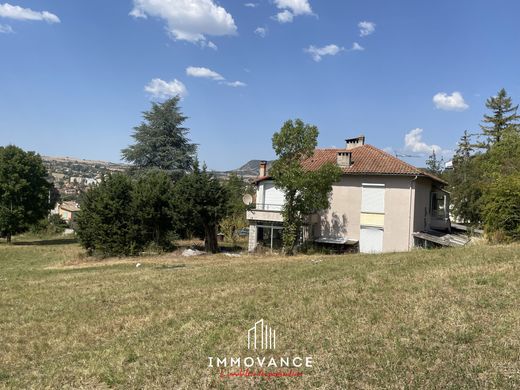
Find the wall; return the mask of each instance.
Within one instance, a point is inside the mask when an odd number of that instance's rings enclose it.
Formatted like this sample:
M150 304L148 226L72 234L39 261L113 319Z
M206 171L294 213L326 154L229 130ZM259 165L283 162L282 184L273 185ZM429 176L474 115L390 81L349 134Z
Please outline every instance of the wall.
M350 239L359 240L360 235L362 183L376 183L385 185L385 202L383 252L404 251L409 250L411 244L410 229L410 215L411 207L410 200L414 195L414 190L410 188L412 177L408 176L355 176L343 176L339 183L334 185L331 197L331 208L320 215L320 222L314 226L314 238L323 237L333 238L342 237ZM363 216L365 220L372 217Z

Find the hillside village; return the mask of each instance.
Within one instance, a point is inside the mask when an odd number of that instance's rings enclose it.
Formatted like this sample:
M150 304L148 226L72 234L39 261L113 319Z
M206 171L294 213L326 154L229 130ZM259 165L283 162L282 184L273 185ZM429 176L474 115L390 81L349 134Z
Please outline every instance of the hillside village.
M115 163L107 161L79 159L72 157L60 157L42 156L43 163L49 174L49 181L53 183L60 196L60 199L64 201L78 201L81 194L88 190L91 186L99 183L104 175L117 172L124 172L129 169L130 165L122 163ZM247 181L253 181L258 175L260 160L250 160L242 166L236 169L227 171L212 171L220 180L227 180L231 174L235 174Z

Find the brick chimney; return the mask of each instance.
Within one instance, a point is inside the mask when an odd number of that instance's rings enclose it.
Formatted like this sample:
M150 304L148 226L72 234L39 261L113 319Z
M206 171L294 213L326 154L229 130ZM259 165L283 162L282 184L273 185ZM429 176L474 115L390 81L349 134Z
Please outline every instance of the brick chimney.
M351 166L352 162L352 153L348 151L341 151L337 153L337 165L342 168L346 168Z
M354 138L346 139L346 149L348 150L354 148L358 146L361 146L365 144L365 137L364 135L360 135L360 136Z
M264 177L267 176L267 161L261 161L259 167L259 175L260 177Z

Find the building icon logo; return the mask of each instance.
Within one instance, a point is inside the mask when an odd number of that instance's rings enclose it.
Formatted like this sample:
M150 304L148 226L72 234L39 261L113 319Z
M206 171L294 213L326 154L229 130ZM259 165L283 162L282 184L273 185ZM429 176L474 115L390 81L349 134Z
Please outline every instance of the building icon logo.
M267 349L276 349L276 331L274 330L265 323L263 319L257 321L252 328L248 330L248 350Z

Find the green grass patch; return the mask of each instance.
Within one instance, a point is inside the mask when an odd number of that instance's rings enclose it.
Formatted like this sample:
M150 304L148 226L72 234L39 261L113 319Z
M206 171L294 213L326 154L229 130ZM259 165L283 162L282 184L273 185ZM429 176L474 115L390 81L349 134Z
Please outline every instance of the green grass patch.
M89 260L82 257L80 247L74 242L19 242L15 246L0 245L0 388L114 388L127 389L158 388L316 388L515 388L520 386L520 253L518 246L475 247L378 255L299 256L291 258L275 256L207 256L187 258L174 254L126 259ZM218 370L208 368L208 356L247 356L247 329L262 317L278 332L277 349L267 355L313 355L314 364L301 378L253 379L219 379Z

